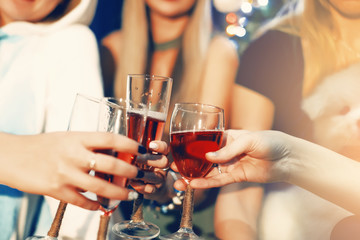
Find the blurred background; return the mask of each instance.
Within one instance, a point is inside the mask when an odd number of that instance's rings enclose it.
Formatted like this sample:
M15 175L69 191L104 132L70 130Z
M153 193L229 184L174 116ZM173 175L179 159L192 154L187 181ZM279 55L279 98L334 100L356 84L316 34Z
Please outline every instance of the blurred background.
M208 0L212 2L212 14L214 22L214 32L225 34L235 42L238 47L239 56L243 52L256 30L260 25L273 18L287 0ZM90 26L99 41L108 34L117 29L121 28L121 13L123 0L98 0L98 5L93 22Z

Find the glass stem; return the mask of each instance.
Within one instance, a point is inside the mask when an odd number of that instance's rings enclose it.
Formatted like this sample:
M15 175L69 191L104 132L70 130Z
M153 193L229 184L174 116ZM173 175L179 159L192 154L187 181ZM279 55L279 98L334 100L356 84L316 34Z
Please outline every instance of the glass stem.
M144 221L143 216L143 205L144 195L139 193L138 196L138 197L134 202L133 206L133 210L131 220L134 222L142 222Z
M194 205L194 191L188 183L187 186L184 198L183 205L183 210L181 219L180 228L187 228L192 229L193 226L192 221Z
M109 222L111 214L105 212L105 213L100 216L100 222L98 231L97 236L97 240L106 240L108 227Z
M50 229L48 232L48 236L51 237L57 238L58 236L62 221L67 205L67 203L65 202L60 201L55 217L53 221Z

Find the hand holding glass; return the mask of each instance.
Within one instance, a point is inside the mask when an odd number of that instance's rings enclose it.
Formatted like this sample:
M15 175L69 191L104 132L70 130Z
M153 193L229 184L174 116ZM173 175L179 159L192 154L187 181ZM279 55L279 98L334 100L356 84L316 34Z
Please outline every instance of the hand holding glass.
M136 141L141 142L143 135L147 113L147 109L145 105L122 99L110 98L104 98L101 100L98 127L98 131L124 135ZM116 209L120 202L119 200L113 200L101 196L97 196L97 200L101 205L102 214L98 234L98 239L106 239L108 223L111 213ZM106 181L115 183L120 186L127 187L128 183L128 178L116 176L99 172L95 172L95 176L106 180ZM133 164L135 156L131 154L122 152L116 152L111 149L104 149L97 152L99 152L114 156L128 163Z
M146 123L142 144L144 146L149 150L149 143L154 140L161 140L165 126L170 99L172 83L172 79L167 77L158 76L143 74L129 74L127 81L127 100L147 105L148 111ZM130 221L124 221L113 226L113 232L117 235L123 237L125 236L129 239L152 239L158 236L160 232L159 227L152 223L145 222L143 218L143 195L139 193L139 197L134 202L132 218ZM152 167L143 164L137 164L138 167L144 170L152 171Z
M175 233L159 237L162 239L202 239L194 233L192 227L192 218L194 203L194 191L189 184L189 180L206 176L213 167L213 163L206 161L205 154L219 149L221 144L224 130L224 113L223 109L211 105L191 103L176 103L172 114L170 126L170 144L175 163L181 175L187 184L183 205L182 217L179 230Z

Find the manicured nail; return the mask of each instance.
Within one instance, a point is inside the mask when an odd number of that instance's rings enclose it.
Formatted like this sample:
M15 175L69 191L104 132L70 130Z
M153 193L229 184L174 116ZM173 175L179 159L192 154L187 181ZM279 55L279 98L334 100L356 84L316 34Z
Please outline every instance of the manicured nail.
M147 151L145 147L141 145L139 145L138 149L138 153L143 154L145 154Z
M145 174L144 171L138 170L138 172L136 178L143 178Z
M131 201L137 199L138 195L138 193L134 191L130 191L132 192L129 192L128 196L128 200Z
M155 192L155 188L153 186L147 185L146 184L144 191L149 194L151 194Z
M150 142L149 147L150 148L154 150L157 150L159 146L158 145L158 144L154 142Z
M217 152L209 152L205 154L209 157L216 157L218 155Z

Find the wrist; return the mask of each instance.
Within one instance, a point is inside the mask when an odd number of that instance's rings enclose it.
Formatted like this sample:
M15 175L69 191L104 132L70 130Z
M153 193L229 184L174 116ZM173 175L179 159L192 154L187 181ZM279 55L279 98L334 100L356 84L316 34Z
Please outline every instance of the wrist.
M159 198L155 199L153 197L152 206L156 210L160 211L165 214L169 211L177 209L180 209L182 205L182 201L184 197L184 193L185 192L176 190L173 186L174 182L180 178L180 176L170 169L167 175L167 178L163 186L163 189L162 194L158 194Z
M302 139L294 137L291 137L291 142L293 146L291 149L291 153L289 157L287 162L288 174L285 180L286 182L297 185L302 185L303 182L308 180L304 179L312 175L316 175L319 163L321 164L323 158L324 158L322 150L320 146Z

